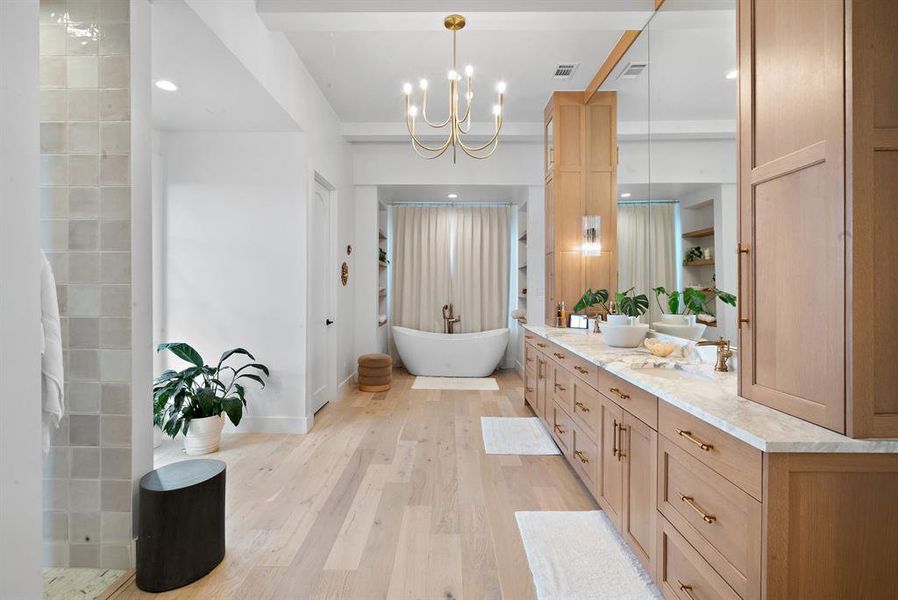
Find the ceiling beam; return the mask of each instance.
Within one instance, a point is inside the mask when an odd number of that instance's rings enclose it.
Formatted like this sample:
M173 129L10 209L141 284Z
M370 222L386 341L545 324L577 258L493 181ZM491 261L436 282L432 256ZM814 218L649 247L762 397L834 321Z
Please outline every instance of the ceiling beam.
M588 102L597 91L611 73L621 59L640 34L640 30L627 30L621 36L617 43L606 58L587 87L584 92L584 102Z

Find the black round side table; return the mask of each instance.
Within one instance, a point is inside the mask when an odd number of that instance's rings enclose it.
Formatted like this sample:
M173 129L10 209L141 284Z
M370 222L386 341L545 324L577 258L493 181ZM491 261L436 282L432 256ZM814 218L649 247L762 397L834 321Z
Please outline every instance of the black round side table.
M141 478L139 486L139 504L138 537L136 547L136 584L139 589L149 592L161 592L184 586L203 577L222 561L225 551L225 500L226 466L221 460L195 459L174 463L149 472Z

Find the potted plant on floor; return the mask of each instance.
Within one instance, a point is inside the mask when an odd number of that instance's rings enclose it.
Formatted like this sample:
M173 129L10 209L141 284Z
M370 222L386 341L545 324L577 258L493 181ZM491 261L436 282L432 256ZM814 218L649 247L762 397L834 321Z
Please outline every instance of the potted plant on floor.
M167 350L191 365L180 371L170 369L165 371L154 380L153 394L154 408L154 424L172 438L183 432L185 436L185 449L188 455L199 455L218 451L225 413L235 426L239 424L246 404L244 380L254 381L265 387L263 376L269 376L268 366L254 362L248 362L237 368L223 364L235 355L243 355L254 361L254 356L243 348L227 350L221 356L216 366L206 365L200 354L187 343L160 343L156 352Z

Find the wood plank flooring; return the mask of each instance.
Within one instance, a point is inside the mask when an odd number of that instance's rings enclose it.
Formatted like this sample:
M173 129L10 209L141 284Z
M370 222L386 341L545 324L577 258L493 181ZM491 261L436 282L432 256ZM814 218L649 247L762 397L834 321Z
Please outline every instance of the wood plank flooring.
M210 456L227 462L227 551L223 563L202 580L184 588L159 595L141 593L132 582L111 596L117 600L140 598L191 599L416 599L501 598L527 600L536 595L513 513L519 510L591 510L597 506L561 456L487 456L483 451L480 416L532 416L522 399L522 383L518 374L505 370L498 375L500 391L460 391L410 390L413 377L396 370L392 389L385 393L352 392L318 412L310 434L226 434L220 452ZM178 444L168 444L157 456L157 466L185 458Z

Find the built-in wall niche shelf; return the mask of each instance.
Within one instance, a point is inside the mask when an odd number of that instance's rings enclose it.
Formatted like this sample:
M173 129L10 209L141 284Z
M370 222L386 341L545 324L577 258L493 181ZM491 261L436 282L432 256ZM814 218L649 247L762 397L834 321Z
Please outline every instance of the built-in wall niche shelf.
M379 228L378 232L378 236L380 240L386 240L387 238L386 234L381 230Z
M517 267L521 270L526 270L527 266L528 265L524 264Z
M687 261L689 262L684 261L683 264L684 267L694 267L714 265L715 263L714 259L698 259L700 260Z
M684 238L691 239L709 237L714 235L714 227L709 227L683 233L682 236Z
M519 299L525 300L527 299L527 295L525 294L519 294Z

